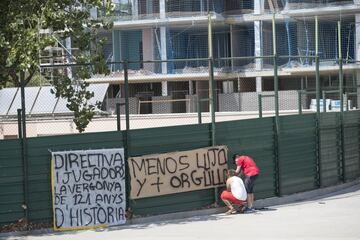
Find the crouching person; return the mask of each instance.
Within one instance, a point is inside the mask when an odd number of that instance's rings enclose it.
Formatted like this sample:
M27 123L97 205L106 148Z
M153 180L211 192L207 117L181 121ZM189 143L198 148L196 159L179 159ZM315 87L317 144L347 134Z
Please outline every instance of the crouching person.
M227 189L226 190L222 192L221 197L222 200L226 205L229 209L226 213L227 214L233 214L237 212L237 211L234 207L234 205L238 205L241 210L242 206L246 203L247 198L247 194L243 181L240 177L236 176L235 170L228 170L227 175L226 187Z

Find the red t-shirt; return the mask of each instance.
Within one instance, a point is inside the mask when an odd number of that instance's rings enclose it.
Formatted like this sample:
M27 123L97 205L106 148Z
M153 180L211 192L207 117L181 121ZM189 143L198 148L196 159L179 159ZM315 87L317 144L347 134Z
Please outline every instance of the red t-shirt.
M241 167L242 170L245 176L253 176L258 175L260 171L256 164L252 158L248 156L240 156L236 158L236 165Z

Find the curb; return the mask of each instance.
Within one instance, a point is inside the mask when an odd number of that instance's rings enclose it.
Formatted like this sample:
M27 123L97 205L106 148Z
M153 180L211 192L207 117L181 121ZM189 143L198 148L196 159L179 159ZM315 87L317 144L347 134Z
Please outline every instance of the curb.
M359 185L360 190L360 179L357 179L351 182L333 186L322 188L300 193L279 197L275 197L264 199L257 200L253 203L256 208L260 208L272 206L276 206L289 204L308 200L312 200L323 197L325 195L341 191L345 191L350 188L354 186ZM105 229L94 229L93 231L104 231L118 230L131 227L133 225L152 224L166 221L184 219L194 217L207 216L211 215L224 213L226 211L226 207L218 207L216 208L172 213L157 215L146 217L141 217L127 220L126 224L117 226L112 226ZM53 229L49 228L47 229L41 229L24 232L14 232L0 233L0 239L8 237L14 237L18 236L21 237L25 236L34 235L52 234L57 233ZM58 234L65 234L70 232L74 233L79 231L63 231Z
M317 189L305 192L297 193L289 195L287 195L279 197L275 197L264 199L256 200L253 205L257 208L267 207L272 206L284 205L292 203L294 203L307 200L312 200L321 197L323 197L328 194L341 191L354 186L360 184L360 178L351 182L345 183L338 185L322 188Z

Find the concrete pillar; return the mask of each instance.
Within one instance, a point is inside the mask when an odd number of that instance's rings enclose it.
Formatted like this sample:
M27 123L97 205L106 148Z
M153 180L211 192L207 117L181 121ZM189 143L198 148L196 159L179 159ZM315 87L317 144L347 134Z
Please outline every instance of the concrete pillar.
M188 94L191 95L193 95L194 92L193 87L193 81L191 80L188 81L189 86L189 90Z
M168 86L167 81L163 81L161 82L162 90L162 96L167 96L168 94Z
M166 34L166 27L160 27L160 38L161 52L160 56L161 60L167 60L167 53ZM159 0L160 2L160 18L166 18L166 11L165 4L165 0ZM165 62L161 63L162 73L167 73L167 63Z
M235 82L231 81L224 81L222 82L223 86L223 93L227 94L229 93L233 93L234 91L234 85L233 83Z
M258 93L262 92L262 77L258 77L260 76L256 77L256 92L260 92Z
M160 34L161 54L161 60L167 60L167 44L166 27L162 26L161 28L160 26ZM160 10L159 8L160 14L160 18L162 19L166 18L166 9L165 0L159 0ZM162 96L167 96L168 94L168 90L167 81L162 81ZM162 65L162 72L163 74L167 74L167 62L162 62L161 67Z
M254 21L255 49L254 56L257 57L264 55L262 53L261 34L261 22L259 21ZM263 59L257 58L255 61L255 67L256 71L260 72L262 70L263 66ZM260 76L256 77L256 92L262 92L262 77L258 77Z
M356 14L355 17L355 55L356 53L355 58L356 61L360 61L360 14ZM357 94L357 107L359 110L360 102L360 70L357 70L356 72L356 76Z
M66 63L71 63L72 61L72 47L71 38L69 37L68 36L65 40L65 46L67 51L66 56ZM67 75L71 80L72 78L72 69L71 67L67 67Z
M121 42L120 31L118 30L112 30L112 34L113 52L113 59L116 63L116 61L121 61ZM123 68L122 64L115 64L115 70L120 70Z
M159 4L160 18L162 19L166 18L166 5L165 0L159 0Z
M254 0L254 14L262 14L264 9L264 1L262 0Z
M239 94L242 88L241 87L241 82L239 74L237 74L237 87L238 89L237 90Z
M233 47L234 49L233 32L233 26L231 23L230 28L230 53L231 57L233 57L234 57L234 52ZM231 68L233 72L234 70L234 59L232 58L231 60Z
M132 18L134 19L138 19L138 13L139 15L138 8L138 0L132 0L131 5L132 3Z
M160 33L161 51L161 60L167 60L167 46L166 31L166 27L161 27L160 29ZM167 91L167 81L162 81L162 96L167 96L168 92ZM163 74L167 74L167 62L162 62L161 67L162 65L162 72Z
M150 60L154 60L155 50L155 41L153 32L151 28L147 28L142 30L142 34L143 54L143 58L145 61ZM144 63L144 69L147 70L154 72L155 70L155 64L153 63Z
M208 94L209 88L209 81L196 81L196 93L199 99L205 99L209 97L209 92ZM207 101L203 101L200 103L201 107L201 111L204 112L209 112L209 104Z
M262 22L260 21L254 21L254 29L255 49L254 56L257 57L262 56L262 39L261 35L262 31L262 26L261 28ZM254 3L254 14L259 14L263 13L264 5L262 0L255 0ZM262 92L262 77L256 77L256 92ZM263 60L261 59L256 59L255 62L255 67L256 71L261 71L262 69L263 64Z
M356 57L355 55L356 61L360 61L360 14L356 14L355 17L355 48L356 48L355 51Z
M167 60L167 49L166 42L166 27L160 27L160 34L161 52L161 60ZM162 96L167 96L168 92L167 91L167 81L162 81L161 84L161 92ZM167 74L167 62L162 62L161 65L161 73L166 74Z
M166 27L160 27L160 38L161 52L160 56L161 60L167 60L167 46L166 31ZM165 74L167 73L167 62L162 62L162 73Z
M205 0L200 0L200 8L201 14L203 14L207 12L207 7L205 2L203 1Z

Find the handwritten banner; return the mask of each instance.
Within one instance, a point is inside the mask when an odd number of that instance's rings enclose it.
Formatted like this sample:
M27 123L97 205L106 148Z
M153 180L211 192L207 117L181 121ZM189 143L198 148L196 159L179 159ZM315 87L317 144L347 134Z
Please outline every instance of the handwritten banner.
M101 226L124 224L126 220L125 213L126 208L125 187L125 174L124 149L101 149L95 150L52 152L52 181L54 224L54 230L64 230L94 228L94 227Z
M217 146L213 147L203 148L189 151L165 153L167 154L148 155L128 158L131 178L131 198L133 199L157 196L168 194L198 190L220 186L225 184L225 172L227 168L227 146Z

